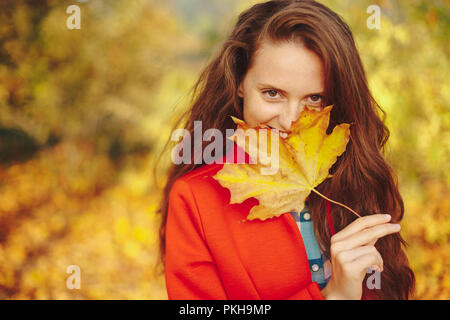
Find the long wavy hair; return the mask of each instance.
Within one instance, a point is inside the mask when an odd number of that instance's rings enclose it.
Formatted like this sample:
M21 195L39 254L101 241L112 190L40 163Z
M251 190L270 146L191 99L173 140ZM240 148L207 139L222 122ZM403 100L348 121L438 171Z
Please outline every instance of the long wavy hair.
M210 128L221 129L225 138L225 129L236 128L229 115L243 119L243 102L237 93L238 87L250 66L255 53L264 39L275 42L297 39L321 58L325 74L325 102L333 105L327 134L331 133L335 125L342 123L352 123L350 140L344 153L329 170L333 177L326 180L317 187L318 191L336 201L346 204L361 214L388 213L392 216L392 222L401 222L404 212L404 204L397 185L397 179L391 167L383 157L385 145L389 136L389 130L384 124L386 115L374 99L368 87L364 69L350 29L346 23L334 12L325 6L313 0L274 0L254 5L239 15L237 23L217 54L202 72L192 88L191 107L180 117L175 127L184 121L183 125L193 136L194 120L202 121L203 130ZM381 274L381 290L370 290L363 286L363 296L373 299L409 299L414 292L415 278L404 251L406 243L398 232L379 239L375 246L384 259L384 270ZM160 230L160 262L165 265L165 234L169 192L175 180L202 165L191 160L191 164L171 165L158 212L162 215ZM325 201L314 193L310 193L308 201L313 217L316 238L326 254L330 258L330 234L325 212ZM340 206L330 204L335 231L338 232L355 220L355 216Z

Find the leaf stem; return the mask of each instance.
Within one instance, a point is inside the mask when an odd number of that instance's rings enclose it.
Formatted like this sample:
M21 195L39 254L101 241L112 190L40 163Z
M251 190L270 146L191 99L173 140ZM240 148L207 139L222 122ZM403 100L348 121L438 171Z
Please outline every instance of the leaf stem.
M312 191L324 198L331 202L341 206L347 209L356 215L356 216L361 217L359 214L347 206L338 202L332 200L322 194L313 188L311 188Z

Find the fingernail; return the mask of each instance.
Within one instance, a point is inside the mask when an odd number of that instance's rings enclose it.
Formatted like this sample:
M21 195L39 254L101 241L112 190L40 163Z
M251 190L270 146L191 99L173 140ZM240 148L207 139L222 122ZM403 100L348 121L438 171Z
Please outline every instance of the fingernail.
M401 228L400 224L395 224L393 225L395 230L400 230Z
M374 271L378 271L379 273L380 270L378 266L376 265L372 265L370 268L372 272Z
M391 215L387 214L384 215L385 219L390 220L391 219Z

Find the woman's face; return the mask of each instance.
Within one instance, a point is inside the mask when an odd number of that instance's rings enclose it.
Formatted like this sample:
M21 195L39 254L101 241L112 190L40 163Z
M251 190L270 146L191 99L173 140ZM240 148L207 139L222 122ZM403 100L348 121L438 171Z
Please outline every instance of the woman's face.
M244 121L251 126L264 125L280 130L284 136L284 131L289 131L292 123L297 120L306 103L311 108L323 109L324 105L324 77L322 63L319 57L313 52L305 48L302 44L294 42L283 42L276 44L265 40L254 58L253 66L248 70L238 89L239 96L243 98Z

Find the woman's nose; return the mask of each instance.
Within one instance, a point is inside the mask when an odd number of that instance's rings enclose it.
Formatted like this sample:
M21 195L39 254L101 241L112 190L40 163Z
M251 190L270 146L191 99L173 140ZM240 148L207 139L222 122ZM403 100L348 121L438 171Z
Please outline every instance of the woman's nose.
M283 131L289 131L291 127L292 123L296 121L303 107L300 103L296 102L295 103L291 103L287 105L283 112L280 116L280 120L279 121Z

